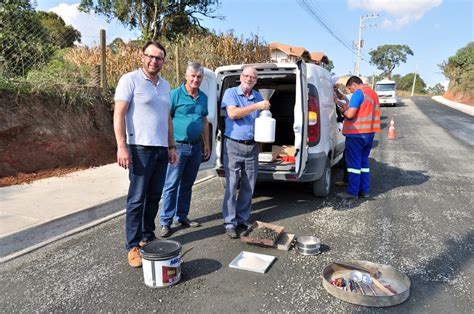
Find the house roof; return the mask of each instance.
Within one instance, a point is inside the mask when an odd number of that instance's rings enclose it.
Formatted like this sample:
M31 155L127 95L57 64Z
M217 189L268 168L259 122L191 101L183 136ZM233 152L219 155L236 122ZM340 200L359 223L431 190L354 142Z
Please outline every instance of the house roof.
M301 57L304 53L309 54L309 52L303 47L295 47L283 44L276 42L270 44L267 46L271 49L278 49L284 52L288 55L292 55L297 57Z
M309 55L311 55L311 59L319 63L328 63L329 61L327 56L322 52L314 52Z
M278 49L286 54L291 56L300 57L308 61L311 61L318 64L321 63L328 63L329 61L327 56L322 52L317 52L311 53L303 47L295 47L276 42L268 44L270 50Z

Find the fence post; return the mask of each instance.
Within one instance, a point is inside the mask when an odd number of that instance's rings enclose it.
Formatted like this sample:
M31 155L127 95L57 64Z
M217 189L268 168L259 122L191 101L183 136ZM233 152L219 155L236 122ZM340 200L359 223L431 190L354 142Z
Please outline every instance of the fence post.
M176 72L176 83L178 87L180 83L179 68L179 56L178 49L178 45L176 42L175 50L175 54Z
M106 66L106 34L105 30L101 29L100 32L100 52L101 50L100 59L100 82L103 94L104 93L105 94L107 90Z

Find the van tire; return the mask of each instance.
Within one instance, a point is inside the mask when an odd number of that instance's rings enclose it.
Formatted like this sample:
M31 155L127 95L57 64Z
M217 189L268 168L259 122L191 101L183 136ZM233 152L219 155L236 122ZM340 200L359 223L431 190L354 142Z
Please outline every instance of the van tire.
M326 162L324 171L322 177L318 180L317 180L312 183L313 191L314 196L319 197L327 197L329 194L331 186L331 168L329 159L327 159Z

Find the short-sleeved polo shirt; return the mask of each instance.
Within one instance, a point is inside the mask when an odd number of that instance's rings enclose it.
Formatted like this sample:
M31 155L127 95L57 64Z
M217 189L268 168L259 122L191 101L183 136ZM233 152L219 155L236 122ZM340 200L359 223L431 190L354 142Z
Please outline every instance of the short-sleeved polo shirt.
M153 83L145 74L141 68L137 70L123 75L120 79L115 92L115 101L124 101L128 103L128 109L125 116L127 143L132 144L148 146L157 146L168 147L168 124L170 96L170 84L160 76L156 87Z
M181 86L171 91L170 104L170 114L173 119L174 137L175 141L195 141L199 138L203 130L203 118L208 115L208 109L207 107L208 99L206 94L200 90L198 92L198 96L194 99L187 91L184 82Z
M254 140L254 133L255 119L258 117L259 111L255 111L242 118L233 120L229 118L226 110L225 125L225 130L224 135L231 138L239 140ZM227 106L245 107L254 104L263 100L263 98L259 92L252 90L252 94L248 97L246 97L240 85L235 87L229 88L225 91L221 104L221 108L226 109Z

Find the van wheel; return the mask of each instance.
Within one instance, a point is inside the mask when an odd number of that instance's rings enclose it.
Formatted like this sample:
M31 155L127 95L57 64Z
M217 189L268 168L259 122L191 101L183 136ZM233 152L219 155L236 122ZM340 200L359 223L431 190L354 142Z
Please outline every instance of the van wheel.
M331 168L329 160L326 160L326 163L323 175L320 179L313 182L313 194L317 197L325 197L329 195L331 184Z

